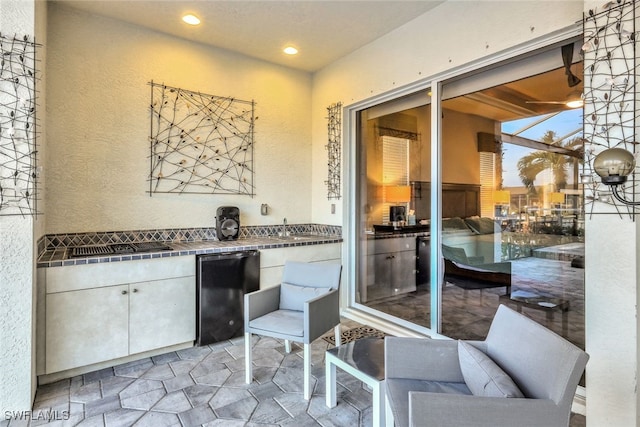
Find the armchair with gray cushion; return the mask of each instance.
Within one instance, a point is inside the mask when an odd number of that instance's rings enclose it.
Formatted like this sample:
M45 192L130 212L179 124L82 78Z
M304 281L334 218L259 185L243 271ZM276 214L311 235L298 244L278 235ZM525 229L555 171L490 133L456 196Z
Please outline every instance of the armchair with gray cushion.
M387 426L418 426L486 427L514 426L545 427L568 426L573 398L580 378L586 366L588 354L543 326L501 304L498 309L485 341L463 341L392 337L385 338L385 356L387 412Z
M244 305L245 354L246 383L250 384L253 378L251 350L252 334L279 338L285 340L285 350L290 353L290 341L303 342L304 376L304 398L309 401L311 393L311 355L310 344L331 329L335 330L336 345L340 345L340 334L339 289L342 266L340 264L306 263L287 261L284 267L281 285L245 294Z

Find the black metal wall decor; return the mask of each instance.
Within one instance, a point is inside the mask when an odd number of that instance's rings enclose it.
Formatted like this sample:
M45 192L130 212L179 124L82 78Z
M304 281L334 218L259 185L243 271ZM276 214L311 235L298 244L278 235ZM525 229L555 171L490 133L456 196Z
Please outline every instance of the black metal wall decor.
M637 34L635 28L635 0L616 0L605 3L599 8L590 10L585 14L583 22L584 38L582 53L584 57L585 78L584 89L584 116L585 160L581 177L585 190L585 210L587 215L600 214L634 215L639 208L621 203L612 196L611 187L602 184L593 167L594 158L605 149L614 148L622 148L632 153L637 157L639 150L636 133L636 123L637 111L635 106L637 90L636 49ZM640 183L634 172L626 183L618 189L625 199L635 201L640 193ZM615 208L613 209L599 206L600 202Z
M150 82L151 90L150 172L149 179L149 193L170 193L227 194L254 195L254 124L257 119L254 115L255 103L228 97L221 97Z
M36 43L27 36L7 36L0 33L0 216L17 215L37 215L37 196L36 97Z
M328 188L328 200L341 199L341 139L342 109L342 103L336 103L327 107L328 113L328 142L325 147L328 153L328 178L325 182Z

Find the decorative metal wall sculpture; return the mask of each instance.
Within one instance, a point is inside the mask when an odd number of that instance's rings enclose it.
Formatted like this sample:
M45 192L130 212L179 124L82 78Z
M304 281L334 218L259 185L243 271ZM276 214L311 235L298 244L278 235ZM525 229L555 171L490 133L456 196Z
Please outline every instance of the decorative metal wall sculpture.
M623 148L635 154L639 153L636 132L636 112L635 104L637 90L635 48L637 37L635 26L635 0L618 0L608 2L598 9L591 10L584 16L584 44L582 49L584 57L585 76L584 93L584 120L585 158L583 173L581 179L585 187L585 208L587 214L613 213L620 215L625 214L634 215L636 208L615 201L610 188L602 184L593 169L593 161L596 155L605 149L616 147ZM638 180L634 172L627 183L618 190L627 200L635 200L639 193ZM614 210L597 207L597 202L615 206Z
M325 146L328 152L328 178L326 182L328 189L328 199L340 199L341 195L341 145L342 103L336 103L327 107L328 113L328 144Z
M226 97L215 96L150 82L151 90L151 146L150 193L244 194L254 196L254 175L253 158L254 144L255 102Z
M36 99L36 43L30 40L29 36L21 37L10 37L0 34L0 215L37 215L36 172Z

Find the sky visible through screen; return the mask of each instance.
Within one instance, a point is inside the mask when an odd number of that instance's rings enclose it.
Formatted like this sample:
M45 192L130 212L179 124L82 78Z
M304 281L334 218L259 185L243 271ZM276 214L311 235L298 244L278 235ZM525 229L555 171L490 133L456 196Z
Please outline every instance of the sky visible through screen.
M577 129L581 129L579 133L575 134L567 139L571 139L582 136L582 130L583 110L579 107L578 109L568 110L525 131L518 135L525 138L540 141L545 133L550 130L555 132L556 137L561 137ZM511 144L503 144L503 187L521 187L524 185L518 175L517 164L518 160L524 156L536 150ZM537 120L539 116L502 123L502 132L510 134ZM534 185L538 185L537 179Z

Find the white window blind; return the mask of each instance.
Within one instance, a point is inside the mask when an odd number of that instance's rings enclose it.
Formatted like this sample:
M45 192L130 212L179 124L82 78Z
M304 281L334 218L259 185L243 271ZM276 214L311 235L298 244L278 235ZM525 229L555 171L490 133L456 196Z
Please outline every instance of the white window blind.
M409 140L405 139L388 136L381 136L383 161L382 170L383 177L382 178L383 186L405 185L409 185ZM406 205L405 203L389 202L386 201L386 194L384 194L383 215L383 223L389 223L389 206L396 205Z
M489 152L480 152L480 182L481 186L480 190L481 214L482 217L495 217L493 198L493 193L496 176L495 160L496 154Z

